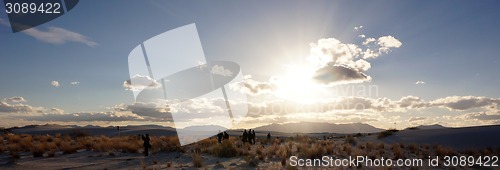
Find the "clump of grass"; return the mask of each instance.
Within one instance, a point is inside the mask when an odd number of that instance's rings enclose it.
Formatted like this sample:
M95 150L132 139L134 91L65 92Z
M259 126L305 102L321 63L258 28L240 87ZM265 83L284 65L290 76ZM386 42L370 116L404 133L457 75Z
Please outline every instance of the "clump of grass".
M191 155L194 167L195 167L199 168L203 166L202 159L201 155L197 152L196 152Z
M415 127L409 127L405 129L409 130L419 130L421 128Z
M392 144L392 149L394 156L395 159L403 158L404 155L403 150L402 150L400 145L395 143L396 144Z
M390 136L399 131L400 130L394 129L390 129L379 133L377 137L377 139L380 139Z
M299 153L299 157L308 158L308 159L321 158L324 154L324 148L321 147L316 145L314 145L303 144L299 145L300 148Z
M43 157L43 155L45 152L47 148L44 146L47 146L41 143L36 143L38 144L33 144L33 147L31 148L31 152L34 158L35 157Z
M245 157L245 159L246 163L247 161L248 166L253 167L257 167L259 163L259 158L256 156L249 156Z
M434 147L434 151L436 155L441 157L446 156L452 156L456 155L456 153L453 149L444 147L445 146L439 145L435 145Z
M346 135L344 142L347 144L356 145L357 142L356 141L353 136L349 135L347 137Z
M212 153L217 156L220 157L233 157L238 155L237 149L236 148L233 144L233 143L227 140L225 140L220 144L214 145L212 148Z
M60 148L61 151L62 149L64 155L65 154L69 154L76 153L78 149L78 147L74 145L73 145L70 143L63 143Z
M419 150L419 146L417 144L413 143L409 145L408 144L408 149L409 149L411 153L415 153Z

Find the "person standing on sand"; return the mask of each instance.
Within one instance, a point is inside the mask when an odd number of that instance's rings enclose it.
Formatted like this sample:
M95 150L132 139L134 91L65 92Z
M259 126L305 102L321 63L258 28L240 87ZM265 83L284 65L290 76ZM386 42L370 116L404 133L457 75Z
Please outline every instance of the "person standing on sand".
M219 133L217 135L218 143L221 143L222 141L223 135L222 131L221 133L219 129Z
M149 155L149 148L151 148L150 139L149 134L144 135L146 136L142 135L141 136L143 141L144 141L143 145L144 149L144 155L147 156Z
M223 136L224 140L228 140L229 138L229 136L227 132L224 132L224 138Z
M246 143L248 136L248 134L245 128L244 130L242 140L243 143Z
M256 137L255 130L252 130L252 144L255 144L256 142Z
M271 134L269 132L267 135L267 139L269 142L271 138Z

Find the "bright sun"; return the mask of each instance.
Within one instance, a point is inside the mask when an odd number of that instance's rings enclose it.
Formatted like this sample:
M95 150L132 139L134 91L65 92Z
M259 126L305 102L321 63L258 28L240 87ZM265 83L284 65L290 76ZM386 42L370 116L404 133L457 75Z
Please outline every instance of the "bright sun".
M312 103L320 98L325 95L325 91L323 86L313 81L312 77L314 73L314 69L306 67L298 66L289 67L289 68L285 75L277 77L273 80L277 86L276 95L281 98L297 102L304 103Z

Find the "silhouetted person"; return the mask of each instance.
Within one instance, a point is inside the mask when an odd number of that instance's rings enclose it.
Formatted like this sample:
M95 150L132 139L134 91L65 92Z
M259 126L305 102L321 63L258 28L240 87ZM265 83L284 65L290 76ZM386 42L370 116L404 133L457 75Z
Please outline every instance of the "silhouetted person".
M249 129L248 131L248 135L247 139L250 144L252 144L252 129Z
M267 140L269 141L271 138L271 134L269 132L267 135Z
M219 131L219 133L217 135L218 143L221 143L222 142L223 134L223 133Z
M144 155L147 156L149 155L149 148L151 147L150 143L150 139L149 134L144 135L146 136L142 135L141 136L143 141L144 141L143 145L144 149Z
M245 143L246 143L248 138L248 134L246 130L246 128L243 133L242 142Z
M256 143L256 137L255 130L252 130L252 131L251 135L252 133L251 138L251 143L254 144Z
M229 138L229 136L227 132L223 132L225 133L223 135L225 136L223 136L224 140L228 140Z

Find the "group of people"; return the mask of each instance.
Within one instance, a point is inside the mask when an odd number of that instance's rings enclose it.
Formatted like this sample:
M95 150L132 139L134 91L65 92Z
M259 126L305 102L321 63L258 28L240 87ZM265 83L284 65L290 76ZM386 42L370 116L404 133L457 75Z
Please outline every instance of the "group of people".
M256 142L256 135L254 130L249 129L247 132L246 128L243 132L242 137L242 142L244 143L248 142L251 144L255 144ZM149 154L149 150L151 147L149 134L145 134L147 135L139 135L139 138L143 140L144 154L146 156L150 155ZM226 132L222 132L218 131L220 132L217 134L218 143L222 143L222 140L228 140L229 138L229 134ZM271 136L271 135L269 132L267 135L267 139L270 140Z
M227 132L223 132L223 133L219 131L219 133L217 135L218 143L222 143L222 140L228 140L229 138L229 134Z
M244 143L249 142L251 144L255 144L255 137L256 139L255 131L250 129L249 128L248 132L245 130L247 129L245 129L242 135L242 142Z

